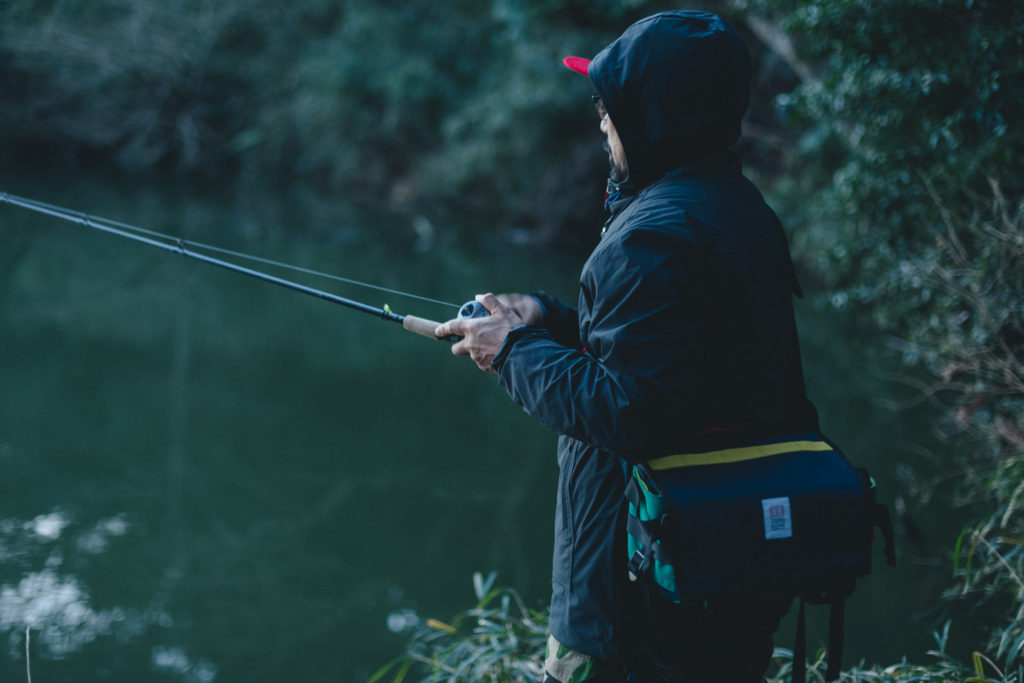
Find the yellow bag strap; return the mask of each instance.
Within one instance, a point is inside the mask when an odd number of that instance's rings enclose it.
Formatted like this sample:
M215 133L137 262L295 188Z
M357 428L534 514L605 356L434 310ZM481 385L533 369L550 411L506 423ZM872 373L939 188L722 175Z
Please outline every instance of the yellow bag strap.
M701 465L710 465L740 462L786 453L801 452L825 452L834 450L828 442L817 440L799 440L731 448L713 451L670 455L647 461L646 465L654 471Z

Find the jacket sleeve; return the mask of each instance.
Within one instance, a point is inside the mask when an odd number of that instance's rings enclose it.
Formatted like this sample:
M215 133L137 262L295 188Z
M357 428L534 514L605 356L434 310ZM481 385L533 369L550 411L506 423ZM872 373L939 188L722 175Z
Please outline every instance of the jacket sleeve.
M578 313L575 309L545 292L541 291L530 294L539 302L544 314L543 327L547 329L552 337L561 344L573 348L580 348Z
M691 406L700 380L701 348L707 341L710 317L701 284L702 259L697 243L660 230L633 230L620 240L598 247L584 271L580 287L590 315L584 321L586 350L567 347L547 330L527 325L512 331L494 362L500 381L515 402L546 427L631 460L645 460L673 447L680 431L697 427Z

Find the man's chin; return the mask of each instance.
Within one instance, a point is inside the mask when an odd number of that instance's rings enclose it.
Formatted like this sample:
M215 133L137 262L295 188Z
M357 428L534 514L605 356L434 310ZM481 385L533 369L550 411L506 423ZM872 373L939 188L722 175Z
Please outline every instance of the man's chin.
M628 170L617 165L609 144L605 141L602 146L608 155L608 161L610 169L609 176L613 182L621 182L628 177Z

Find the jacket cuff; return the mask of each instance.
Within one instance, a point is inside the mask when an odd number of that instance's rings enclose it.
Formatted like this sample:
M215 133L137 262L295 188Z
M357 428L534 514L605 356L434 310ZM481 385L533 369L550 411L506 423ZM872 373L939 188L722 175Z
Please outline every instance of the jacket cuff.
M492 367L496 372L500 373L506 359L511 352L515 342L531 331L537 331L541 329L535 326L529 325L520 325L509 331L497 353L491 363Z
M532 292L527 294L538 303L542 313L542 324L546 323L549 312L549 308L545 300L549 298L547 294L542 291Z

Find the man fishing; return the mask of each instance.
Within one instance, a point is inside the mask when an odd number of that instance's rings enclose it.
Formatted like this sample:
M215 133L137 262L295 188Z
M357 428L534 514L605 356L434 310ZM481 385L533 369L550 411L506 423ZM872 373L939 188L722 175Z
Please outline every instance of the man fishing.
M679 605L660 600L628 577L624 517L625 465L679 453L720 449L777 435L816 432L818 413L806 397L791 300L799 291L781 226L729 148L737 141L749 99L750 62L746 46L731 25L712 13L673 10L638 21L591 60L569 57L565 65L589 77L611 166L606 204L609 215L599 242L582 270L576 310L544 293L477 296L490 317L446 321L435 330L436 336L462 335L452 353L470 356L481 369L495 374L512 399L538 421L560 434L550 628L545 681L726 681L734 683L760 682L773 652L772 636L791 601L790 595L736 593Z

